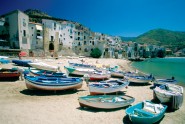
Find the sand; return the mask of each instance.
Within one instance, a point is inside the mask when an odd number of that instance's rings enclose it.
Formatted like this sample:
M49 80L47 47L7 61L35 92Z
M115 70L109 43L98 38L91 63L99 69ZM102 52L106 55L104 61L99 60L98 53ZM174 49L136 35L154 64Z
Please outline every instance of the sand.
M40 123L47 124L82 124L99 124L97 123L106 124L120 124L124 123L127 124L131 123L125 115L125 108L118 109L114 110L105 110L89 109L87 108L83 109L79 107L78 97L82 96L89 95L88 88L84 81L82 88L77 91L70 90L64 91L57 91L56 93L49 91L31 91L26 88L24 81L19 80L15 82L0 82L0 124L42 124ZM135 98L135 102L131 105L133 105L144 100L153 100L153 91L151 90L152 84L144 86L129 86L128 89L123 89L122 93L124 93ZM173 112L169 112L165 113L165 116L160 123L163 124L181 124L185 123L185 104L183 101L183 105L180 109ZM108 65L112 66L117 65L123 70L135 70L129 67L129 61L121 59L98 59L98 62L107 66ZM69 59L64 57L57 60L51 59L45 59L37 58L37 60L41 60L49 64L60 66L61 70L65 73L63 66L68 65L68 61L75 62L79 62L83 58L75 59ZM96 64L97 59L88 58L84 58L86 63ZM0 65L2 67L10 68L14 66L12 63Z

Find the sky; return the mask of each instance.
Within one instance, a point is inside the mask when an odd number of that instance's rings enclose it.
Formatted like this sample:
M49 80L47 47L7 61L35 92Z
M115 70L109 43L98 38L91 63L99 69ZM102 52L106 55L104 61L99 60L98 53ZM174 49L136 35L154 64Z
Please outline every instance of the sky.
M138 36L150 30L159 28L166 29L174 31L185 31L185 0L0 0L0 15L5 14L11 11L18 9L22 11L29 9L38 9L54 17L65 19L81 23L83 25L90 28L94 32L99 32L115 36L134 37Z

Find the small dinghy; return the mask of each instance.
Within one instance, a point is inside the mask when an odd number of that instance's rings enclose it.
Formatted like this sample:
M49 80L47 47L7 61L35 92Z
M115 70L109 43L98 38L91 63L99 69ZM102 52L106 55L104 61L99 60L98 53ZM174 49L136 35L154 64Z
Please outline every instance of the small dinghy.
M126 80L108 80L106 81L102 81L89 84L89 91L91 95L102 94L113 93L123 90L123 88L127 87L129 84L130 83Z
M127 115L128 115L130 120L134 123L139 124L152 124L157 122L162 119L162 118L164 115L167 108L167 106L165 105L159 104L155 104L149 101L143 101L145 102L141 102L126 109L126 111L125 111Z
M79 97L78 100L81 107L89 107L93 108L108 109L112 109L121 108L129 105L135 101L135 99L133 97L124 95L125 96L119 95L98 95L96 96L87 96Z

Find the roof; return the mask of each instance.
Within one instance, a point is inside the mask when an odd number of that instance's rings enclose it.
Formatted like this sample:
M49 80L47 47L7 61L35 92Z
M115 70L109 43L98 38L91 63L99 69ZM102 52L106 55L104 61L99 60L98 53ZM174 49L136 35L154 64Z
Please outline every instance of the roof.
M21 11L17 9L17 10L12 11L8 13L1 15L0 17L4 17L8 15L12 15L11 14L20 12L28 16L28 15Z

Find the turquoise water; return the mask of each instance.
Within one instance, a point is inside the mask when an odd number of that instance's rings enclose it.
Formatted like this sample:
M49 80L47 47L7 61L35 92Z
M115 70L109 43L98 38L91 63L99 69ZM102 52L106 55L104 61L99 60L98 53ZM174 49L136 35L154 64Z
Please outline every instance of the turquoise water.
M132 63L132 66L145 73L152 74L157 78L171 78L173 75L178 81L178 82L184 86L185 86L185 58L155 58L153 59L148 59L144 61L140 62L136 62Z

